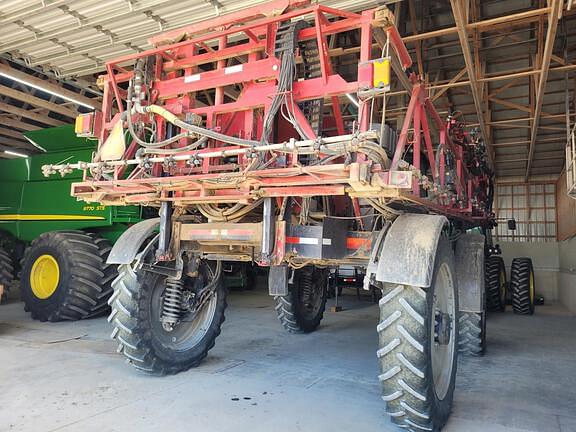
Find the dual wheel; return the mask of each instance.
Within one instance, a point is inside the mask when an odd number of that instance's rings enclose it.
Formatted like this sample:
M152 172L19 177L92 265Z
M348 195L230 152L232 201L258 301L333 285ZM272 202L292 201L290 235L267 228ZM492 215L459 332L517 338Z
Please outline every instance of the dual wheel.
M510 277L510 293L507 292L506 273L504 262L501 256L491 256L486 259L485 270L485 285L487 304L487 310L493 312L504 311L507 303L507 297L511 298L512 307L515 314L530 315L534 314L535 304L535 281L533 265L531 259L526 257L513 259L511 266Z

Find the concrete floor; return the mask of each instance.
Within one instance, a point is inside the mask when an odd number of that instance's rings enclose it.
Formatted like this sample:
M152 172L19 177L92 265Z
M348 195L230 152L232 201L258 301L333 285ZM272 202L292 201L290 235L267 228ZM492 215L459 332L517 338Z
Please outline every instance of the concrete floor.
M115 351L115 344L107 338L110 331L105 318L72 323L43 324L31 320L18 301L0 307L0 431L58 432L159 431L244 432L340 431L377 432L396 430L384 416L377 376L375 323L377 319L377 307L367 302L358 302L352 294L344 297L345 312L327 313L319 331L309 335L289 335L282 330L276 319L271 300L261 291L232 292L224 329L209 357L200 367L178 375L160 378L146 376L127 366ZM489 352L484 359L468 359L460 362L453 414L445 432L513 432L528 431L563 432L576 431L576 319L556 306L542 306L533 317L515 316L511 313L492 315L488 323Z

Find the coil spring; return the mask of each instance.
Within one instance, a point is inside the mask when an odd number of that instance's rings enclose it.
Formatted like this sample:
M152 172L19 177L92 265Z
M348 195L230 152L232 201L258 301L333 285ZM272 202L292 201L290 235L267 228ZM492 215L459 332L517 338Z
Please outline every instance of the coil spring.
M313 306L315 298L315 287L313 281L313 270L306 268L299 270L302 272L299 279L301 298L302 303L305 307L309 308Z
M171 331L178 322L180 318L182 309L183 289L183 281L179 279L167 278L165 282L165 288L162 309L161 321L163 326L167 331Z

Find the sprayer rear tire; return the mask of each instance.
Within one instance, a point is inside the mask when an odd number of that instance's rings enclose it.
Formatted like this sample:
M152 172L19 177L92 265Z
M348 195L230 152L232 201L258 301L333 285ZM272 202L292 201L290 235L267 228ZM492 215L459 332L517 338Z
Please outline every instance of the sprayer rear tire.
M194 333L197 325L196 321L181 322L173 332L180 328L184 332L192 330L189 337L199 337L195 344L186 346L189 342L185 332L182 340L175 340L180 333L165 332L161 326L159 317L164 287L164 277L147 271L134 272L130 265L123 264L118 267L118 276L112 283L114 292L109 302L112 309L108 320L114 327L111 337L118 342L118 351L124 355L128 363L137 369L152 375L164 375L177 373L198 366L215 344L215 340L221 332L221 326L225 319L226 299L226 292L221 276L217 282L214 297L202 310L208 309L207 321L200 326L201 333Z
M491 312L504 311L506 304L506 290L505 286L506 282L506 273L503 259L499 256L490 256L485 259L485 282L486 304L487 310Z
M110 294L110 285L114 268L106 263L106 258L109 251L106 241L81 231L55 231L42 234L36 238L27 249L23 258L21 276L21 291L26 310L31 312L32 318L42 321L80 320L100 313Z
M533 315L535 308L535 302L534 304L535 295L534 272L532 262L530 258L516 258L512 260L511 271L511 277L510 282L512 293L512 300L513 310L515 314L528 315Z
M485 355L486 345L486 324L485 313L461 312L459 320L459 351L460 355L479 357Z
M6 300L11 285L14 278L14 268L11 257L7 252L0 248L0 283L3 287L3 293L0 297L0 303Z
M328 271L310 265L296 270L293 279L293 283L289 284L288 289L288 296L275 296L275 308L279 320L284 328L291 333L309 333L315 331L319 326L324 314L328 291ZM313 305L309 307L303 303L303 289L312 289L314 293L313 298Z

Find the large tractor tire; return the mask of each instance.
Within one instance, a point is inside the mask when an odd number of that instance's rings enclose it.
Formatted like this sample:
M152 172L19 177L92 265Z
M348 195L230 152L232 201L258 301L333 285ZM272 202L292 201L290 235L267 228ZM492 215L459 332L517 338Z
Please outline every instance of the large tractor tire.
M486 296L487 310L493 312L504 311L506 304L506 272L503 259L499 256L488 256L485 261L485 284Z
M512 303L514 314L533 315L535 308L535 289L534 272L532 262L530 258L516 258L512 260L510 284L512 292Z
M42 321L78 320L101 314L107 310L107 301L111 293L111 282L116 272L115 266L107 264L106 260L110 247L107 241L81 231L56 231L42 234L34 240L26 251L22 262L21 281L21 291L26 310L31 312L32 318Z
M111 337L119 343L118 349L132 366L149 374L158 375L174 374L199 365L214 345L225 318L226 294L219 265L213 265L205 261L201 261L197 277L191 278L184 276L180 293L181 305L171 309L181 317L174 326L166 327L162 321L162 312L168 298L174 298L167 277L159 274L141 270L135 272L131 265L120 265L118 270L119 274L113 283L114 292L109 302L113 310L108 319L114 327Z
M14 278L14 269L11 257L6 251L0 249L0 284L2 287L0 298L0 303L4 302L7 298L12 282Z
M380 322L377 328L380 348L377 353L381 370L380 379L383 389L383 399L386 403L386 410L392 421L402 428L415 431L439 431L446 422L451 411L457 366L458 344L457 320L458 316L458 294L453 252L447 239L441 238L437 248L431 287L425 289L415 286L385 284L380 302Z
M461 312L459 320L459 351L461 355L472 356L481 356L485 354L486 348L486 318L485 313L465 312Z
M307 266L303 268L295 270L292 280L288 287L288 295L275 297L275 308L277 312L278 318L284 328L291 333L309 333L317 329L323 317L327 298L328 288L328 271L314 266Z

